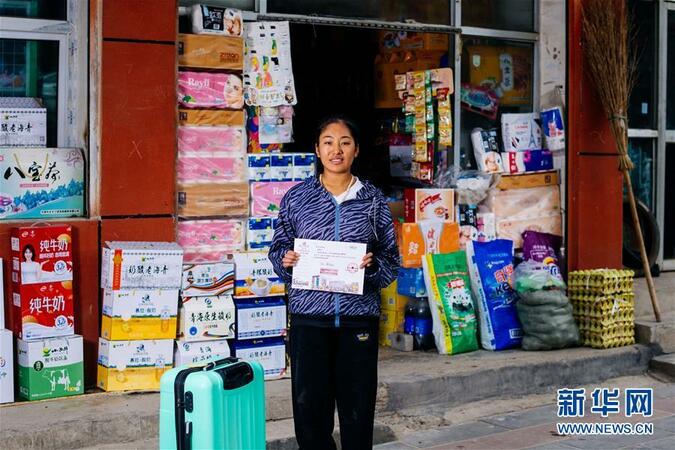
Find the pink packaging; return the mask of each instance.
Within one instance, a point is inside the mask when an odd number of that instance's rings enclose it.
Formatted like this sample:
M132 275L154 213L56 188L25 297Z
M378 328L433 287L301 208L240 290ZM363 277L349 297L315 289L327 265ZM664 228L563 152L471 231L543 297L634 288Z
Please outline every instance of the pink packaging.
M204 152L179 152L176 165L177 173L177 181L182 184L201 183L222 183L245 182L247 178L247 169L245 157L219 152L210 153Z
M252 182L250 187L251 203L251 207L250 212L251 216L276 217L279 211L281 200L288 190L300 182L298 181L288 181L272 182Z
M178 126L177 133L178 152L225 152L244 156L246 152L246 132L244 127L212 126Z
M184 71L178 73L178 83L177 92L178 102L183 106L190 108L206 108L239 109L243 108L244 103L241 78L232 74Z
M232 219L230 220L210 220L182 221L177 223L177 241L184 251L184 263L192 263L215 262L226 260L229 254L245 251L245 226L243 220Z

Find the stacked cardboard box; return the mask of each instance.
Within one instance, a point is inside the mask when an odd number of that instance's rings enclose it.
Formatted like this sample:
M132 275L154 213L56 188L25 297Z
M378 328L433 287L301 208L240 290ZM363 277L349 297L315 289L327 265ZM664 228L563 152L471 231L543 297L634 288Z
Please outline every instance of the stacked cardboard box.
M101 336L99 343L97 386L107 391L136 390L158 390L161 375L173 366L173 340L176 334L178 296L181 283L183 250L174 243L148 242L107 242L103 249L101 283L104 298Z
M583 345L598 348L608 348L629 345L635 343L634 332L634 303L633 282L634 272L630 270L597 269L576 271L569 274L568 295L573 307L574 316L579 328Z
M391 333L399 332L403 332L405 307L410 299L409 297L399 294L397 279L392 284L381 290L381 312L380 317L379 340L380 345L387 346L391 346Z
M18 383L20 396L28 400L33 400L83 394L83 338L74 334L74 301L72 285L73 275L73 247L71 226L65 225L44 227L25 227L13 229L11 239L12 261L12 305L14 317L14 331L17 336Z

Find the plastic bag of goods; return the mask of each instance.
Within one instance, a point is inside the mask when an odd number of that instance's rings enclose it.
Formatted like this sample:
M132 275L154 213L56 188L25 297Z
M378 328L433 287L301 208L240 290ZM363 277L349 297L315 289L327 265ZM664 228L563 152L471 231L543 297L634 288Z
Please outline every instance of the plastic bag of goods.
M476 316L470 288L470 282L466 260L466 255L464 251L445 254L427 254L423 260L423 267L433 322L433 333L439 354L455 354L473 351L478 349Z
M515 304L517 299L516 293L512 289L513 263L513 242L509 240L499 239L489 242L468 241L466 250L472 289L478 306L481 343L482 347L488 350L502 350L520 346L522 338L522 328L518 318Z
M555 264L549 264L528 260L517 266L514 272L514 287L520 298L516 305L519 319L522 325L523 331L522 349L527 350L548 350L564 348L578 345L580 337L578 328L574 319L572 306L564 291L565 285Z

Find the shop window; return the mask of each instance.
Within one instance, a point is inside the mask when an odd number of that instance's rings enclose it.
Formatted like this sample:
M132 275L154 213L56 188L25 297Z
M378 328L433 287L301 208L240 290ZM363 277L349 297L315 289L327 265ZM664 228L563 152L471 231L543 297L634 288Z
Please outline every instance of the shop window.
M446 0L427 0L423 1L413 0L333 0L329 1L323 0L267 0L268 13L281 13L311 15L334 16L384 20L389 21L399 21L412 20L423 23L450 25L450 2Z
M33 97L40 98L47 109L47 147L57 147L58 94L59 41L28 40L22 39L0 39L0 97Z
M638 59L636 84L631 94L628 111L629 123L629 128L638 128L655 129L656 98L655 93L655 73L657 69L655 44L657 31L655 3L651 1L637 0L631 0L628 6L633 13L635 30L635 43Z
M516 31L531 32L535 30L535 2L532 0L471 0L467 1L462 1L461 20L462 26L468 26Z
M664 221L663 225L664 235L663 255L665 260L675 259L675 208L671 206L675 204L675 177L671 176L666 176L666 182L664 196ZM671 174L675 173L675 143L669 143L666 147L666 161L665 174Z
M196 4L206 4L210 6L214 6L239 9L245 11L255 11L256 7L256 0L210 0L206 1L202 0L179 0L179 6L190 6Z
M65 21L67 20L67 0L0 0L0 16L22 18L43 19Z
M533 67L534 49L532 44L498 39L464 37L462 49L462 67L461 78L463 95L467 95L467 89L493 99L497 107L482 110L478 108L470 108L462 101L461 117L460 165L463 169L476 168L471 141L471 133L474 128L481 128L485 130L494 129L500 130L501 118L502 113L516 113L533 112Z
M629 141L629 155L635 166L631 174L631 180L636 197L646 205L650 210L654 211L654 148L655 140L646 138L631 138Z
M667 67L667 87L668 91L666 96L667 100L667 123L666 127L669 129L675 129L675 43L675 17L675 10L668 11L667 40L668 44Z

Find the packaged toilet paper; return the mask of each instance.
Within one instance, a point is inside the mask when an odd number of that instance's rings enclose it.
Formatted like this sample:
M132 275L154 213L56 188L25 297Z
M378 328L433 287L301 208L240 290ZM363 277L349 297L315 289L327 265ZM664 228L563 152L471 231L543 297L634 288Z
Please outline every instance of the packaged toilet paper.
M176 167L176 178L178 183L185 184L218 183L242 183L246 181L247 176L246 163L244 157L221 152L179 152L177 156Z
M244 127L226 126L177 126L177 148L179 153L205 153L209 154L214 152L225 153L240 156L246 155L246 132Z
M177 236L177 241L184 251L184 262L189 263L220 262L227 259L227 255L244 250L245 236L245 227L241 219L233 219L229 220L207 220L179 221L176 226Z
M177 97L180 104L187 108L207 108L230 109L242 109L244 104L242 88L242 80L236 75L223 73L180 71L178 75Z

